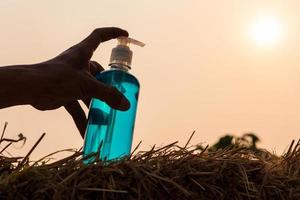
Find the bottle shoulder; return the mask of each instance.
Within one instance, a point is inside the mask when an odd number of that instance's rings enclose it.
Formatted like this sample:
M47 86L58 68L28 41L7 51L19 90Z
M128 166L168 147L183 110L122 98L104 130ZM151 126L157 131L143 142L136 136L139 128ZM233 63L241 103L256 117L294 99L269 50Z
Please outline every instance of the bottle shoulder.
M121 78L125 81L134 83L139 86L140 85L138 80L135 76L130 73L123 70L113 69L108 69L110 70L105 70L97 74L96 77L99 80L101 80L109 78L118 78L123 77Z

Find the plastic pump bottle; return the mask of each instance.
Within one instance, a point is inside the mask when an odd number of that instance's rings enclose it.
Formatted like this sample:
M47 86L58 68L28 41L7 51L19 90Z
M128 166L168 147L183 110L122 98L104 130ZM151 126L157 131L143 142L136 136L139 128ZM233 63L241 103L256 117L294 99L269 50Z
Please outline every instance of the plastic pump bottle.
M130 108L126 111L122 111L114 109L104 102L96 98L92 99L90 106L88 117L88 122L86 130L83 153L85 157L93 153L100 152L100 160L110 160L122 158L124 156L130 155L132 143L134 126L138 100L139 90L139 83L136 77L128 72L131 68L132 54L133 54L129 47L129 44L134 44L143 47L145 44L131 38L125 37L118 37L118 45L112 49L109 66L112 68L110 70L106 70L96 75L97 80L116 88L130 101ZM93 157L83 161L88 164L96 159Z

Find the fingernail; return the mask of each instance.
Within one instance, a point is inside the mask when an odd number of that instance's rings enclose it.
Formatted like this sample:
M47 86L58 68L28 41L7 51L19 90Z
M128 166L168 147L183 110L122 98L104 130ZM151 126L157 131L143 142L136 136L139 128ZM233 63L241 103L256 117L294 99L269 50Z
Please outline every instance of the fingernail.
M129 35L128 31L123 29L121 30L124 31L124 36L128 37Z

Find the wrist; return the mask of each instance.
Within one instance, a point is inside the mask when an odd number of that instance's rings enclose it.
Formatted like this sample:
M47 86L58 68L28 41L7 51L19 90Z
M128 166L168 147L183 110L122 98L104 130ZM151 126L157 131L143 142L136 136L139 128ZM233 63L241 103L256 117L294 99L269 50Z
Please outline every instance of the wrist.
M34 97L38 91L39 84L39 79L40 77L37 69L37 65L18 65L16 66L12 66L0 67L0 108L2 108L16 105L20 105L31 104Z

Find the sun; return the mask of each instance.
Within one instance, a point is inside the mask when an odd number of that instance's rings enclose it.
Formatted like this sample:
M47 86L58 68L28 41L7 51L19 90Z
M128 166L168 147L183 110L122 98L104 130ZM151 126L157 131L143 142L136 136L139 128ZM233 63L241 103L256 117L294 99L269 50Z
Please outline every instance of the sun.
M273 17L265 17L267 18L263 18L259 19L253 23L250 27L250 35L253 40L259 45L270 45L274 44L278 42L282 34L282 26L281 21Z

